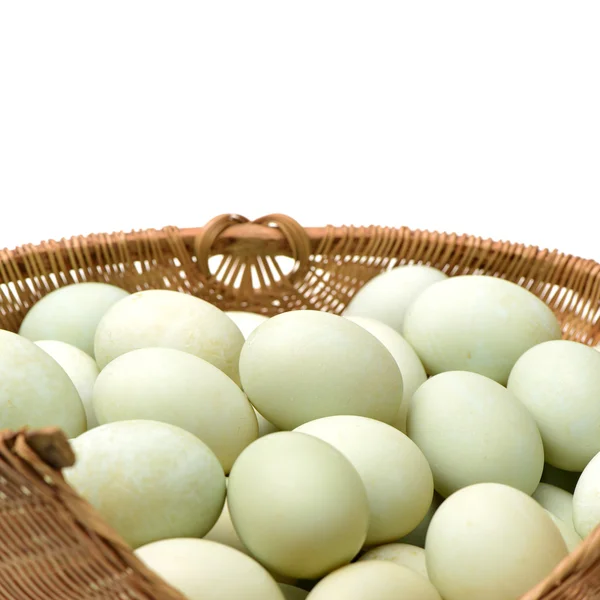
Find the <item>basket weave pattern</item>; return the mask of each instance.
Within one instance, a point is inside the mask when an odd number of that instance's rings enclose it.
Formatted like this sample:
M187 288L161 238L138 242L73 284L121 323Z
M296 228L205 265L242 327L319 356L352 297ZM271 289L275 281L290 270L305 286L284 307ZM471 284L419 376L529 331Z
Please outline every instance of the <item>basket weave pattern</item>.
M30 306L55 288L82 281L100 281L115 284L131 292L146 289L171 289L195 295L225 310L249 310L268 315L305 308L341 313L354 293L374 275L402 264L426 264L440 269L449 275L486 274L510 280L532 291L552 308L561 322L564 337L591 345L600 344L600 264L554 251L463 235L376 227L340 227L304 228L286 215L270 215L252 222L238 215L221 215L202 228L150 230L137 232L95 235L0 251L0 328L16 331ZM166 586L136 560L122 540L65 483L58 470L72 461L66 441L58 431L0 433L0 599L104 598L181 600L181 595ZM524 596L523 600L589 600L600 597L600 532L596 531L541 584ZM280 259L287 256L291 271Z

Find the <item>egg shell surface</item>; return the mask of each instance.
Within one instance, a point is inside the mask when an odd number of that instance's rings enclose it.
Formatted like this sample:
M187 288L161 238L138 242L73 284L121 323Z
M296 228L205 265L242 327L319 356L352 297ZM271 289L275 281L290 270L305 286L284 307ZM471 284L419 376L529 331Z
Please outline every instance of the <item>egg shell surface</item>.
M300 426L295 431L313 436L330 444L344 455L356 469L365 484L370 508L369 528L366 541L367 546L377 545L396 540L413 530L423 519L432 501L433 493L433 476L427 460L417 445L404 434L391 426L368 418L342 415L322 418Z
M308 596L308 600L375 600L398 600L404 598L412 600L441 600L440 595L433 586L426 578L403 566L386 561L374 561L357 562L344 567L332 573L319 582Z
M215 453L226 473L242 450L258 437L258 426L254 410L240 388L225 374L207 361L185 352L168 348L144 348L126 353L111 361L98 376L93 392L94 409L100 423L141 419L159 421L178 426L197 436Z
M69 438L77 436L85 431L87 426L84 407L75 386L63 368L43 350L26 338L8 331L0 330L0 428L17 430L25 426L32 428L39 428L54 426L61 428Z
M321 417L342 414L364 416L391 423L396 419L402 400L403 381L400 370L390 352L372 335L359 326L342 317L318 311L302 310L277 315L258 327L245 342L240 358L240 372L243 388L251 402L266 419L280 429L288 430Z
M351 317L346 318L362 327L377 338L390 352L398 365L403 379L403 398L398 416L393 424L396 428L405 433L407 415L413 394L419 386L426 381L427 377L425 370L416 353L410 345L397 331L385 324L365 317Z
M104 314L117 302L128 296L128 292L116 286L98 282L83 282L65 286L49 293L33 305L26 315L20 327L19 334L33 341L44 340L58 340L77 347L89 355L94 357L94 339L97 326Z
M268 320L266 316L250 312L236 311L225 311L225 313L238 327L246 340L252 332L261 324Z
M288 577L307 579L315 579L348 562L357 555L366 538L369 518L369 510L366 490L360 476L348 460L337 450L325 442L312 436L294 432L277 432L259 439L244 450L235 463L229 477L228 490L228 505L233 524L244 546L269 570Z
M428 575L431 581L445 600L515 600L545 578L567 554L567 548L559 530L547 512L528 495L512 487L494 483L481 483L459 490L444 502L433 517L427 535L425 550Z
M432 469L436 489L444 498L463 487L482 482L504 483L530 494L534 492L540 481L544 463L544 455L541 437L534 420L525 407L504 387L492 380L476 373L456 371L433 376L415 392L408 418L408 434L425 455Z
M97 427L83 434L71 442L76 458L75 466L63 470L67 481L79 494L93 505L108 524L112 527L134 548L162 539L177 537L202 537L213 527L220 515L225 498L225 476L219 461L209 448L195 436L176 426L153 421L137 420L111 423Z
M421 292L434 283L448 279L444 273L434 268L420 265L403 265L380 274L371 279L361 287L351 299L343 314L349 317L364 317L373 319L384 323L402 334L406 310L412 302Z
M506 386L511 369L522 354L534 346L543 342L560 339L561 335L560 324L551 309L531 292L509 281L487 276L457 276L434 284L425 289L407 309L404 325L403 335L416 351L429 375L450 371L470 371L486 376Z
M283 592L266 570L250 557L227 546L206 540L181 538L164 540L143 546L136 551L136 556L168 583L183 593L188 600L285 600Z
M588 463L600 450L600 354L584 344L565 340L557 340L541 344L525 352L514 365L509 378L507 387L527 408L535 419L543 439L546 461L556 467L570 471L582 471Z
M92 397L93 387L99 372L97 365L93 358L77 347L57 340L41 340L34 343L55 360L65 371L75 386L85 409L87 424L87 430L97 426L98 422L93 409Z
M420 575L427 578L427 574L425 552L423 548L401 543L393 543L376 547L368 551L359 558L359 561L372 560L386 560L408 568Z
M199 357L214 365L239 384L238 358L245 339L239 329L227 315L206 301L184 293L165 290L146 290L129 296L113 306L104 316L98 325L94 343L96 360L101 369L117 357L130 351L148 347L163 347L184 351Z
M576 532L583 538L590 534L600 523L600 452L588 464L583 471L579 479L573 495L573 520Z

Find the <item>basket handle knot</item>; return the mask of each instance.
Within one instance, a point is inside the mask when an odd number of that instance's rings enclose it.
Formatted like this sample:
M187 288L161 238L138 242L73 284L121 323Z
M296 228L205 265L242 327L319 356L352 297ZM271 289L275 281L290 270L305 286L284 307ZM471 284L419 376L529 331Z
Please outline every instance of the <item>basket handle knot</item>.
M245 217L237 214L223 214L210 220L196 238L194 245L199 271L208 278L212 276L209 266L209 259L216 245L224 248L225 252L234 253L248 253L250 248L257 255L289 254L295 261L295 266L288 278L302 278L308 269L311 252L310 240L304 228L291 217L281 214L270 214L251 221Z

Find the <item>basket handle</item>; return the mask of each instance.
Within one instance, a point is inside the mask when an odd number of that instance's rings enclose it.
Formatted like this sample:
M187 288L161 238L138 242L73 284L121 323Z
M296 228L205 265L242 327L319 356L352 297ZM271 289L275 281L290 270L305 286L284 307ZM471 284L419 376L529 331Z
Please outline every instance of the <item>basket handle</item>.
M287 254L294 258L296 264L290 276L296 278L303 277L308 269L311 252L311 241L304 227L292 218L283 214L272 214L264 216L252 222L245 217L237 214L223 214L214 218L199 232L194 241L194 247L198 267L202 274L208 278L212 277L209 266L209 259L211 255L213 245L226 230L233 226L243 226L245 235L240 240L237 245L233 244L228 247L228 252L236 254L247 254L250 246L256 254L282 254L282 250L274 247L274 229L285 239L287 246Z

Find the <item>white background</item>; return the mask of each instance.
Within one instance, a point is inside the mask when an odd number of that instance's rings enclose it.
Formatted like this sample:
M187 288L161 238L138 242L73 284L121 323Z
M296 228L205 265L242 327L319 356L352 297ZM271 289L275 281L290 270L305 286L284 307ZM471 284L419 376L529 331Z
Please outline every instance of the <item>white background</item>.
M271 212L286 212L306 225L343 224L399 225L470 233L537 244L600 260L600 4L595 1L411 2L247 1L187 2L180 1L0 2L0 247L83 233L172 225L197 227L221 212L238 212L252 219Z

